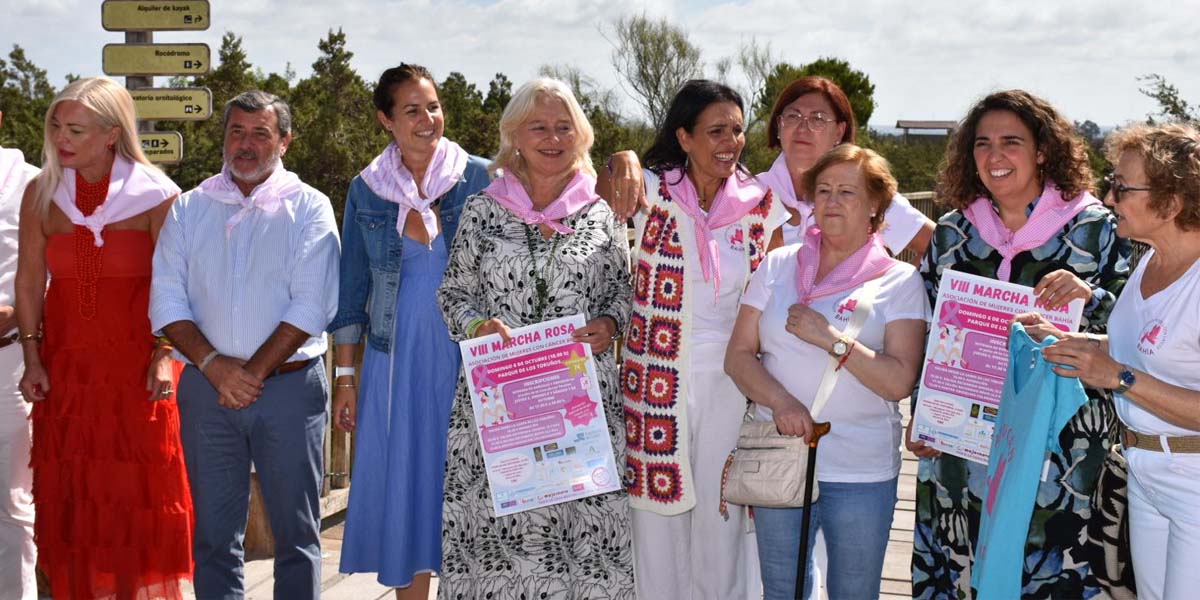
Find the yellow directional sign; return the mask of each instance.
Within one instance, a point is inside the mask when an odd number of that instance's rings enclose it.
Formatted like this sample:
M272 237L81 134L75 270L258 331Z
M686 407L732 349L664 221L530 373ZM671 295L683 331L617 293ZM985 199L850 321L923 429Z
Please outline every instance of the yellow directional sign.
M110 31L160 31L183 30L205 30L209 28L210 14L210 6L208 0L106 0L101 4L103 29Z
M190 43L192 44L106 44L103 49L103 71L108 75L201 75L207 73L210 67L210 51L207 44Z
M207 88L142 88L129 91L136 105L137 118L145 120L206 120L212 116L212 94Z
M151 133L140 133L139 137L144 154L152 162L159 164L176 164L182 160L182 150L183 138L179 132L153 132Z

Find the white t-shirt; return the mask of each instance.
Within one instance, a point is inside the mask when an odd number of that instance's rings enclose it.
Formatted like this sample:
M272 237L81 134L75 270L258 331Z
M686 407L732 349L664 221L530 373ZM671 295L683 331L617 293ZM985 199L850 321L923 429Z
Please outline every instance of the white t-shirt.
M1142 297L1141 284L1146 267L1154 253L1152 249L1142 257L1138 266L1129 278L1110 315L1107 326L1111 355L1116 361L1171 384L1193 390L1200 390L1200 261L1196 262L1177 280L1148 298ZM1190 430L1170 423L1156 416L1122 395L1116 394L1116 408L1121 420L1132 430L1145 434L1175 436L1200 435L1200 431Z
M927 219L921 211L916 208L903 196L897 193L885 213L881 233L885 245L894 255L903 251L922 228ZM811 204L800 201L801 225L784 224L784 243L788 245L803 242L804 231L813 221Z
M732 332L739 306L739 301L750 274L746 256L746 233L735 223L711 232L718 245L721 282L721 288L714 302L715 279L705 282L696 246L684 244L688 295L693 299L692 329L689 344L711 343L727 344ZM765 221L767 229L767 244L770 240L770 234L790 217L781 201L775 200ZM688 228L688 232L680 232L682 240L694 240L692 220L684 213L678 210L679 226ZM647 194L658 195L659 179L652 171L644 170L644 178ZM647 214L639 211L635 216L635 224L641 232Z
M820 481L845 482L878 482L897 477L900 467L901 419L897 403L885 400L870 390L848 371L843 370L818 420L831 422L832 430L821 442L817 460L817 476ZM826 365L831 359L827 350L805 342L786 331L787 310L798 301L795 278L799 245L789 245L773 251L755 274L742 299L743 304L763 311L758 324L763 365L794 397L811 408ZM915 267L900 263L881 276L873 306L856 341L878 352L883 352L886 323L901 319L929 319L930 311L924 285ZM840 330L845 328L853 311L850 301L857 300L861 288L816 299L810 306ZM755 405L755 419L769 422L773 415L768 407Z

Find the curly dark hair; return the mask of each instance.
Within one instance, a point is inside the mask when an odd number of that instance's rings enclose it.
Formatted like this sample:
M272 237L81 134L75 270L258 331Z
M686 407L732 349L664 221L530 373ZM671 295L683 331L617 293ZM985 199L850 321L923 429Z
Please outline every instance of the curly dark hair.
M1106 155L1113 164L1117 163L1124 152L1131 151L1141 156L1147 180L1146 185L1151 188L1148 206L1159 217L1168 218L1174 206L1174 198L1180 199L1179 211L1174 218L1175 226L1184 231L1200 230L1200 133L1195 126L1184 124L1166 124L1156 126L1138 125L1114 133L1105 144Z
M938 177L937 191L940 201L954 209L963 209L980 196L993 197L978 175L974 157L974 144L979 122L985 114L995 111L1008 111L1014 114L1031 130L1039 152L1044 156L1041 176L1056 183L1065 202L1073 200L1080 194L1092 190L1094 177L1090 167L1085 143L1076 132L1073 124L1046 101L1022 90L1007 90L990 94L976 103L954 133L947 147Z

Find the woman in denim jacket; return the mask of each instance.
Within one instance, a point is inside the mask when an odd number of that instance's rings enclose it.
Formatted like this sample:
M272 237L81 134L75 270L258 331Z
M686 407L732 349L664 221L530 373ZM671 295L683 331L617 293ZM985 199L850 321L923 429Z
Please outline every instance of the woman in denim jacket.
M395 139L349 186L342 229L343 246L338 312L329 329L335 336L337 372L333 406L334 421L344 432L357 429L354 464L355 482L350 496L340 570L345 573L377 571L380 584L396 587L397 598L427 598L430 574L440 569L442 488L448 423L460 362L458 346L451 341L434 296L447 264L448 254L465 201L488 185L487 160L469 155L455 143L443 138L444 118L433 78L424 67L402 64L384 72L373 94L379 120ZM368 343L363 355L362 394L356 394L354 363L365 329Z

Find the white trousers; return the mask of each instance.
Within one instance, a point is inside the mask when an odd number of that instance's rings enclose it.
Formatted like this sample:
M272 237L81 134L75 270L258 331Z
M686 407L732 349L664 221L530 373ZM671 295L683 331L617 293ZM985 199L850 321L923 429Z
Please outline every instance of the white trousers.
M32 473L29 467L31 442L29 415L31 407L21 398L16 384L22 372L21 349L14 344L0 350L0 486L3 490L0 494L0 600L35 600L37 596L35 573L36 552L33 540L34 512L32 498Z
M723 370L724 344L699 344L692 347L692 367L689 374L689 393L686 399L689 453L696 504L692 510L678 515L666 516L643 510L631 510L636 588L640 600L717 600L760 599L762 594L755 538L743 507L730 505L728 522L719 515L721 473L727 456L736 445L738 431L745 411L745 399Z
M1133 448L1126 451L1130 474L1128 486L1131 550L1139 600L1169 600L1195 598L1200 594L1200 454L1172 454Z

